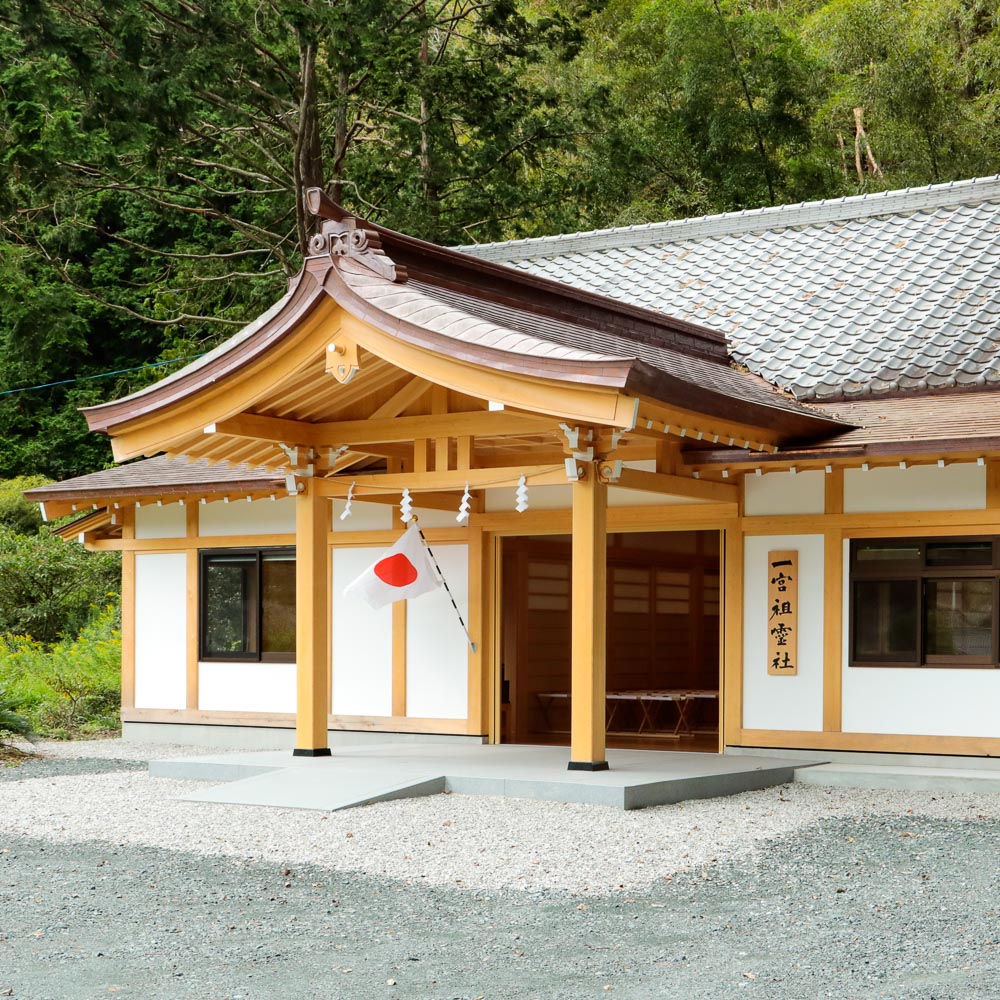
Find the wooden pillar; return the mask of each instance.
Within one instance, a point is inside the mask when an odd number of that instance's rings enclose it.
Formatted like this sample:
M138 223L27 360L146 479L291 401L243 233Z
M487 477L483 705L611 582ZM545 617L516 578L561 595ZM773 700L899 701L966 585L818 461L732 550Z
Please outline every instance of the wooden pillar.
M598 479L596 463L583 466L584 474L572 487L572 613L571 722L571 758L568 766L570 770L604 771L608 766L605 756L607 545L606 535L607 486Z
M297 678L296 744L293 753L297 756L328 756L328 717L330 662L330 647L327 623L331 594L328 566L328 554L330 523L330 505L308 480L307 492L298 494L295 501L296 521L296 656Z

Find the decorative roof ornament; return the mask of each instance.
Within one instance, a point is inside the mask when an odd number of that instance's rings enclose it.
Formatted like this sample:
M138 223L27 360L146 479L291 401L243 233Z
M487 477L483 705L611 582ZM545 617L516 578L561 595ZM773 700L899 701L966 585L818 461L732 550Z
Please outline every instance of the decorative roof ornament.
M313 214L324 219L320 231L310 238L307 251L310 256L321 256L327 254L334 260L338 257L346 257L357 261L381 277L394 282L405 282L407 278L406 269L393 261L382 249L380 238L375 230L365 228L362 222L356 218L345 214L325 194L320 188L311 188L307 193L307 205Z

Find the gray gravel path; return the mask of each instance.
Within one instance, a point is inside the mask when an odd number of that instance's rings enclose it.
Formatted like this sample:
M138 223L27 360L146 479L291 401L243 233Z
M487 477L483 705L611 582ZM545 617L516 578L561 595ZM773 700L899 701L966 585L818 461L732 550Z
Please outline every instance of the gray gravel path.
M399 1000L583 1000L611 995L631 1000L749 998L897 998L901 1000L1000 1000L1000 823L994 797L985 797L977 814L974 797L918 796L880 816L846 792L833 801L849 813L801 820L817 790L795 787L772 791L796 818L790 829L756 843L753 852L718 851L718 860L662 867L623 890L589 894L533 884L529 889L428 884L417 865L410 878L281 859L284 851L250 858L185 849L184 823L172 819L171 837L144 844L122 835L109 811L106 843L47 828L48 813L11 818L4 805L32 806L26 789L64 798L76 781L91 788L98 808L113 774L94 776L93 767L115 764L82 758L76 775L43 771L72 762L55 761L0 787L0 995L27 1000L77 1000L113 996L160 1000L367 1000L372 997ZM637 838L644 822L655 837L670 829L670 810L625 815L604 809L591 814L592 836L614 839L619 818ZM773 815L773 800L741 796L704 806L728 811L734 829ZM351 811L355 822L396 822L404 839L423 816L400 806ZM420 800L423 808L437 807L436 828L444 815L462 815L464 796ZM120 767L123 786L140 779L131 762ZM244 810L248 829L264 811ZM571 871L578 860L569 849L562 867ZM567 882L564 873L552 872L552 883ZM497 799L496 816L512 803ZM374 839L370 851L387 850Z

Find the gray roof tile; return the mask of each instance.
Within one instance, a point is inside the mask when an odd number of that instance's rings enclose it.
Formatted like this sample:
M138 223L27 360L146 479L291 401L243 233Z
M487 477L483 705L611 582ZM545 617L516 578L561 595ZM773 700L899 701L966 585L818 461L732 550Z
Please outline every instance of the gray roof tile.
M733 359L769 381L803 399L880 392L894 386L932 388L953 386L960 371L962 384L998 381L1000 362L1000 180L1000 176L912 190L556 237L464 248L467 252L698 323L726 334Z

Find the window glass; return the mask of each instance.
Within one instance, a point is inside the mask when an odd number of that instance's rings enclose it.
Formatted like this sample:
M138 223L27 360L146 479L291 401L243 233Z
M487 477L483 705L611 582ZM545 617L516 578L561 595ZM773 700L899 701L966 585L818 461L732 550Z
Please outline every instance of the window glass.
M993 644L994 584L992 580L972 579L939 579L926 581L926 652L928 656L966 656L982 659L992 657Z
M855 553L857 562L863 563L904 562L908 563L919 564L921 557L921 551L920 544L911 540L903 541L884 541L862 542L856 543Z
M295 576L296 566L294 553L263 553L261 568L262 633L261 638L261 652L265 654L272 653L285 653L294 654L296 637L295 614Z
M993 550L992 542L988 540L972 541L950 541L928 542L926 556L927 565L937 567L992 566Z
M211 657L233 657L246 656L254 653L254 635L256 619L256 556L248 555L206 556L204 578L204 635L203 655Z
M895 662L917 662L919 605L919 589L915 580L899 580L879 581L857 580L854 585L854 656L860 660Z

